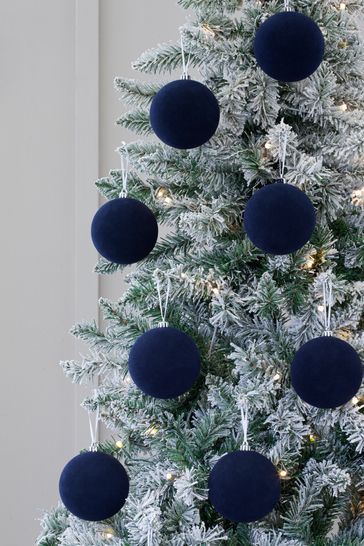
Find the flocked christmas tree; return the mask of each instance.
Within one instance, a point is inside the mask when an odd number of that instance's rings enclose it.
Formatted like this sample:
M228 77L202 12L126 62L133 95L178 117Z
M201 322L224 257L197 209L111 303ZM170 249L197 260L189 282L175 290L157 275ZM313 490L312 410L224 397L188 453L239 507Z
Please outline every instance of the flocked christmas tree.
M110 520L92 523L77 518L61 505L44 516L39 546L216 545L245 546L358 546L364 544L364 444L363 389L346 403L330 409L322 409L303 401L292 388L290 368L298 348L331 329L334 337L348 342L359 354L363 354L362 316L364 255L362 222L364 162L364 44L358 30L358 18L364 6L363 0L293 0L289 7L311 17L319 26L325 39L325 59L311 77L295 83L279 83L258 67L252 47L257 28L270 16L284 8L283 1L227 0L179 0L180 5L195 11L195 19L181 28L185 53L183 60L180 43L163 44L144 53L133 65L137 71L164 75L163 82L149 84L117 77L115 86L131 109L119 119L119 124L142 136L151 133L149 109L153 97L168 81L169 72L187 63L215 95L222 110L218 130L207 144L187 150L172 148L157 141L137 140L119 151L129 158L128 196L143 201L170 230L127 277L129 288L116 303L103 299L99 303L108 326L101 332L94 322L76 324L71 333L89 343L90 354L80 361L62 361L63 370L77 384L99 377L99 388L83 405L90 411L99 411L102 420L116 438L97 447L122 461L130 480L130 494L123 508ZM145 395L133 382L128 372L129 352L137 339L161 321L156 279L163 304L169 287L169 304L161 319L192 337L201 355L201 373L191 389L177 398L163 399ZM244 441L274 464L282 486L280 501L266 517L248 524L234 522L220 515L209 500L208 479L212 468L224 455L247 447ZM252 243L244 230L242 215L251 196L283 175L289 184L305 192L316 210L316 228L309 242L293 253L267 254ZM125 184L125 172L114 171L97 182L98 190L108 199L118 198ZM116 274L123 266L101 259L96 268L98 274ZM331 373L326 371L320 385L332 385Z

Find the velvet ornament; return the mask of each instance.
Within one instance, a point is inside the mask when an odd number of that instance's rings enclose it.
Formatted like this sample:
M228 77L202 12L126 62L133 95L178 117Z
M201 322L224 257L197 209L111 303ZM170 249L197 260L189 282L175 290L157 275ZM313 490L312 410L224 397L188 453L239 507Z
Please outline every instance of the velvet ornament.
M111 262L124 265L135 263L143 259L151 252L154 247L158 237L158 225L154 215L150 209L143 203L135 199L124 197L108 201L98 210L93 219L91 229L91 235L93 243L99 253L105 258Z
M193 340L185 333L175 328L169 327L158 327L148 331L138 338L131 349L128 363L130 376L138 388L146 394L156 398L169 399L177 397L187 392L195 384L200 372L200 357L198 349Z
M129 493L129 480L125 469L117 459L107 454L95 451L90 451L81 454L70 460L63 470L59 482L59 490L62 501L68 510L74 515L83 520L92 521L102 521L115 515L124 505Z
M267 253L275 255L285 255L296 251L308 242L315 228L316 218L314 207L306 194L294 186L286 183L278 182L267 185L255 192L247 204L243 217L244 227L248 237L257 247Z
M223 456L215 465L210 473L208 484L210 501L218 513L230 521L245 523L256 521L264 517L272 511L280 499L280 481L275 467L266 457L255 451L235 451Z
M216 131L219 123L220 113L218 102L211 90L201 83L190 79L183 79L169 82L154 96L150 110L150 120L152 128L159 139L169 146L180 149L191 149L200 146L209 141Z
M291 376L292 386L300 398L312 406L319 408L336 408L350 401L360 388L363 376L362 364L358 354L349 344L342 340L331 336L324 336L310 340L299 349L291 365Z
M284 82L294 82L302 80L313 74L320 65L323 59L325 48L325 43L323 35L317 24L310 18L302 13L287 11L278 13L268 18L257 30L253 46L257 63L264 72L276 80Z

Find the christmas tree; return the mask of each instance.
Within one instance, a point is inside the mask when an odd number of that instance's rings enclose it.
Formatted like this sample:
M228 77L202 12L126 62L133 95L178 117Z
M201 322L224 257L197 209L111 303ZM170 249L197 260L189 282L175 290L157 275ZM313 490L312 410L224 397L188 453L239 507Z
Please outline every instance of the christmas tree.
M292 388L290 366L299 347L322 334L328 326L324 303L331 308L330 328L336 338L347 341L359 354L363 354L362 312L364 251L362 230L364 127L364 44L358 29L358 18L364 6L363 0L292 0L290 8L307 15L318 24L325 38L325 59L311 77L295 83L278 83L258 67L252 45L257 28L270 16L284 8L282 0L178 0L194 17L181 28L184 56L179 41L161 45L142 54L134 64L136 71L165 76L155 84L116 77L115 86L131 109L117 121L140 136L152 134L148 107L156 93L168 82L169 73L188 64L196 79L206 84L219 101L221 116L218 131L206 145L188 150L173 149L155 139L137 140L120 149L121 156L129 158L128 195L145 202L168 230L148 257L127 275L128 289L116 303L101 298L100 307L107 325L102 332L94 322L76 324L71 333L90 344L90 352L83 360L62 362L63 370L75 384L98 378L99 384L94 394L84 401L85 410L99 411L103 422L115 437L97 448L121 460L130 478L130 494L122 510L112 518L99 524L80 520L61 505L44 516L38 546L216 545L243 546L358 546L364 544L363 389L345 404L333 409L321 409L304 402ZM128 374L128 355L136 339L161 321L156 278L159 282L162 302L170 291L165 321L192 337L201 355L201 374L194 386L183 396L167 400L144 395ZM280 502L265 518L249 524L233 522L221 516L209 502L208 479L211 470L224 454L241 449L244 442L274 463L281 482ZM250 241L243 228L242 215L252 194L283 174L290 185L304 191L316 209L317 223L311 240L295 253L280 255L266 254ZM108 199L118 198L123 188L123 172L115 170L97 182L98 191ZM113 274L123 267L101 258L95 269L98 274ZM328 303L322 300L329 277L332 288Z

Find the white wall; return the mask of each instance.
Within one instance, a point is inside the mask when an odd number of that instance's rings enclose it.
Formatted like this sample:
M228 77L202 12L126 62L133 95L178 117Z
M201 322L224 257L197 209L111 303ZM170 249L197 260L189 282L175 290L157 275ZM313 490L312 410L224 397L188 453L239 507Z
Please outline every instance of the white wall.
M0 487L1 543L5 546L23 546L33 544L38 533L40 512L58 501L58 477L63 465L85 441L79 431L79 397L76 389L64 376L57 364L60 359L76 356L76 345L67 331L77 318L96 315L97 281L90 272L96 255L88 241L88 220L97 203L90 181L97 177L97 90L98 50L92 47L97 41L97 3L92 0L3 0L0 4L0 101L1 131L0 141L1 197L0 231L2 260L1 269L1 333L2 359L0 410L1 427L0 454ZM79 104L79 93L86 84L85 69L93 88L85 98L85 105ZM82 47L87 41L94 65L90 65ZM81 168L80 159L91 155L87 151L96 153ZM88 25L87 33L77 20L77 14ZM85 108L89 108L87 126L83 126L85 117ZM96 29L96 36L90 38L88 30ZM85 33L78 45L80 31Z

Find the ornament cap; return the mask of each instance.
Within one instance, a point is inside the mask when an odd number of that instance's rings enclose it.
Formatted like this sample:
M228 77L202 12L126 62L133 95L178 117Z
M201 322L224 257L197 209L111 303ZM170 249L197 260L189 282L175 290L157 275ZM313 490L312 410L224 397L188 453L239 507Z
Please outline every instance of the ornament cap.
M163 321L165 320L161 321L158 324L158 328L165 328L169 327L169 325L168 321Z

